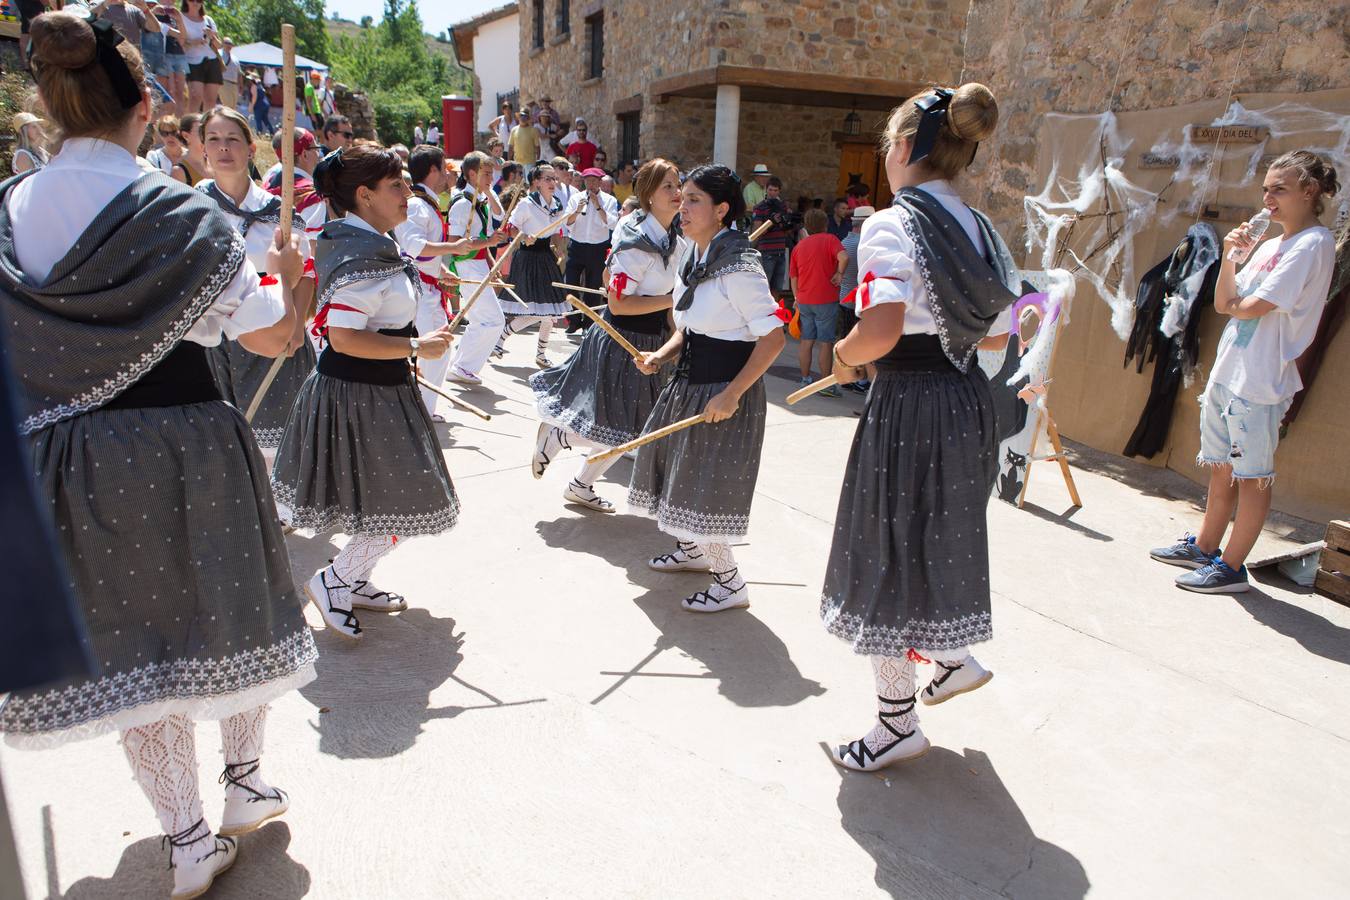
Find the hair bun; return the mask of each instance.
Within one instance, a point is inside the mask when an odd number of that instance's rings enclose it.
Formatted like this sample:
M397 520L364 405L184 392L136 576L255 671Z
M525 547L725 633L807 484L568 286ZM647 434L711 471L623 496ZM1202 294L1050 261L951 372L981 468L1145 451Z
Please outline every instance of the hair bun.
M63 11L51 11L43 14L34 19L30 27L35 56L40 64L71 70L81 69L93 63L96 58L97 44L93 29L87 21L71 12Z
M994 135L998 121L998 105L992 92L983 84L971 82L962 85L955 91L949 108L948 125L954 135L963 140L981 143Z

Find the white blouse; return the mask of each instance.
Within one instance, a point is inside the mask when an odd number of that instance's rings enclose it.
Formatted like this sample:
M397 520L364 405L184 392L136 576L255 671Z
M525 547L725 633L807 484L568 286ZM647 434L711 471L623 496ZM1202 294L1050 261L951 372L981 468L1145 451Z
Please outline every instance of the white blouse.
M276 225L272 223L254 222L244 236L247 256L250 262L258 272L265 272L267 268L267 253L273 242ZM254 182L250 181L248 193L239 208L248 212L254 212L265 207L275 197ZM312 256L309 238L304 232L297 229L292 232L298 236L301 256L307 260ZM243 222L243 218L221 209L235 230Z
M419 260L427 243L441 242L443 237L442 222L438 210L434 210L421 196L414 194L408 198L407 218L395 228L394 234L403 252L413 258L419 270L433 277L439 277L443 257L435 256L426 260Z
M902 211L894 206L870 216L862 226L858 250L858 273L860 286L869 272L875 279L868 285L869 307L886 303L903 303L905 307L904 334L938 334L926 286L918 267L916 246L904 229ZM984 254L986 249L974 216L948 180L934 180L920 185L919 189L929 194L957 219L979 253ZM1011 308L1001 313L988 333L997 336L1011 331ZM861 300L857 300L857 313L862 314Z
M517 203L510 219L510 224L532 236L551 224L561 215L561 210L557 213L551 213L538 205L527 195ZM559 225L559 234L563 226ZM550 237L546 235L542 240Z
M690 307L685 310L674 309L675 326L681 330L687 329L714 338L724 340L754 341L784 325L777 315L778 305L771 292L763 271L736 271L702 283L697 287ZM687 247L680 255L674 287L676 306L686 287L679 273L689 254L699 252L693 241L687 241ZM701 263L707 256L706 249L697 259Z
M679 263L689 241L679 236L675 250L664 264L658 255L640 249L632 248L610 253L607 263L612 287L616 276L621 274L627 276L627 283L623 290L624 295L651 296L663 296L673 292L679 272ZM665 246L669 236L660 226L653 217L648 215L640 227L658 246Z
M19 226L15 230L15 249L21 269L31 278L44 281L58 262L63 259L106 206L131 183L142 177L169 179L168 175L143 170L134 156L116 144L92 138L69 139L48 166L16 185L6 197L7 212ZM222 338L235 339L241 334L270 326L281 319L287 310L280 285L261 285L257 269L246 258L234 277L203 316L186 332L185 339L204 346L217 346ZM170 222L162 237L165 257L180 250Z
M358 281L338 289L331 299L327 317L327 326L359 330L377 331L381 329L403 328L416 318L418 302L417 292L407 275L400 271L383 278ZM355 214L348 214L343 221L376 234L377 230ZM338 309L336 304L354 309Z

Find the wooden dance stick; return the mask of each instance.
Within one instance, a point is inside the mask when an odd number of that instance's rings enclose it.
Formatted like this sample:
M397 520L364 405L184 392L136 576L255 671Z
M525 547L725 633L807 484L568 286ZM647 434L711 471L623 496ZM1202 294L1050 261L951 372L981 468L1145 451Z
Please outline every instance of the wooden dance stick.
M288 245L291 238L294 209L294 142L293 137L295 124L295 30L293 25L283 24L281 28L283 59L283 102L282 133L285 137L282 142L282 199L279 225L283 246ZM245 415L246 421L251 423L271 385L289 357L284 352L276 357L250 402ZM305 311L298 311L301 316Z
M773 224L772 220L767 220L750 234L748 239L752 243L757 241L771 228Z
M685 429L706 421L702 414L681 420L599 454L594 454L586 458L588 463L598 462L612 458Z
M468 313L488 283L495 280L501 268L527 234L521 230L502 253L500 253L484 279L476 288L449 324L452 331ZM529 236L536 240L548 234L562 224L568 216L564 215L554 221L537 233Z
M488 283L490 287L510 289L514 288L514 285L498 280L494 280L486 283ZM459 279L455 284L462 284L475 285L484 283L484 280L466 279Z
M788 395L786 401L789 405L793 405L803 399L837 384L837 378L833 375L829 375Z
M641 361L644 355L614 327L601 316L590 308L574 295L567 294L566 299L576 310L592 320L597 325L601 328L618 344L636 360Z
M607 291L601 289L597 289L560 282L551 282L552 286L569 290L573 290L581 292L596 294L602 296L607 296Z
M456 407L471 413L486 421L491 421L491 415L475 406L459 399L428 382L419 375L415 378L420 385L452 403Z

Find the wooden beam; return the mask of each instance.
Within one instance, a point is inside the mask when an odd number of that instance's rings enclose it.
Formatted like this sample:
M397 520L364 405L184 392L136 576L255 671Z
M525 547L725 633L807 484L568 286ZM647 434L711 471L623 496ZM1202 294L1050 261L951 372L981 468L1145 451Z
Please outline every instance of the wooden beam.
M653 82L650 87L652 96L660 103L672 96L708 98L715 96L717 85L727 84L739 86L746 90L742 97L753 101L795 103L803 105L848 106L855 104L862 108L887 109L923 89L919 83L821 73L721 65L692 71Z
M614 101L612 109L613 114L617 116L632 113L639 112L643 109L644 103L643 95L640 93L627 98L621 99Z

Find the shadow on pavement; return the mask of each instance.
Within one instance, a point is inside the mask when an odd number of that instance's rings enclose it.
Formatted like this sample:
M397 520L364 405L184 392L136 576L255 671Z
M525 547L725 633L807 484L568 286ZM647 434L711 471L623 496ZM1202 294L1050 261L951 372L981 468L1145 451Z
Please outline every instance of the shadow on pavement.
M875 884L894 898L914 896L909 877L914 857L1003 896L1041 900L1076 900L1085 896L1090 886L1084 867L1070 852L1037 837L985 754L968 748L963 755L936 745L924 758L874 773L841 772L838 802L843 828L876 862Z
M1026 502L1021 510L1042 520L1065 527L1090 539L1103 542L1111 542L1115 540L1112 536L1072 521L1071 517L1081 508L1071 506L1063 514L1055 514L1031 502Z
M269 900L298 900L310 893L311 877L307 869L287 855L292 833L285 822L274 822L238 839L239 854L232 868L217 878L208 894L214 900L265 898ZM172 875L167 866L168 853L160 847L161 840L157 837L137 841L126 848L111 878L87 877L76 882L61 896L69 900L123 900L127 898L168 897L172 886Z
M1269 628L1296 641L1307 651L1343 665L1350 665L1350 629L1339 626L1316 614L1297 605L1279 600L1259 590L1253 589L1247 592L1231 595L1240 606L1257 621Z
M701 615L683 611L679 600L706 586L709 576L702 573L666 574L649 570L646 559L673 546L673 539L657 531L654 524L628 516L590 515L538 522L537 531L548 546L595 554L627 572L628 581L644 592L632 600L662 633L654 646L615 648L617 656L601 665L618 680L592 703L598 703L623 684L649 676L642 669L663 650L676 649L699 661L708 671L708 676L718 680L720 694L741 707L788 706L825 692L825 687L801 674L783 641L748 609ZM650 534L650 545L645 551L632 547L635 534Z

